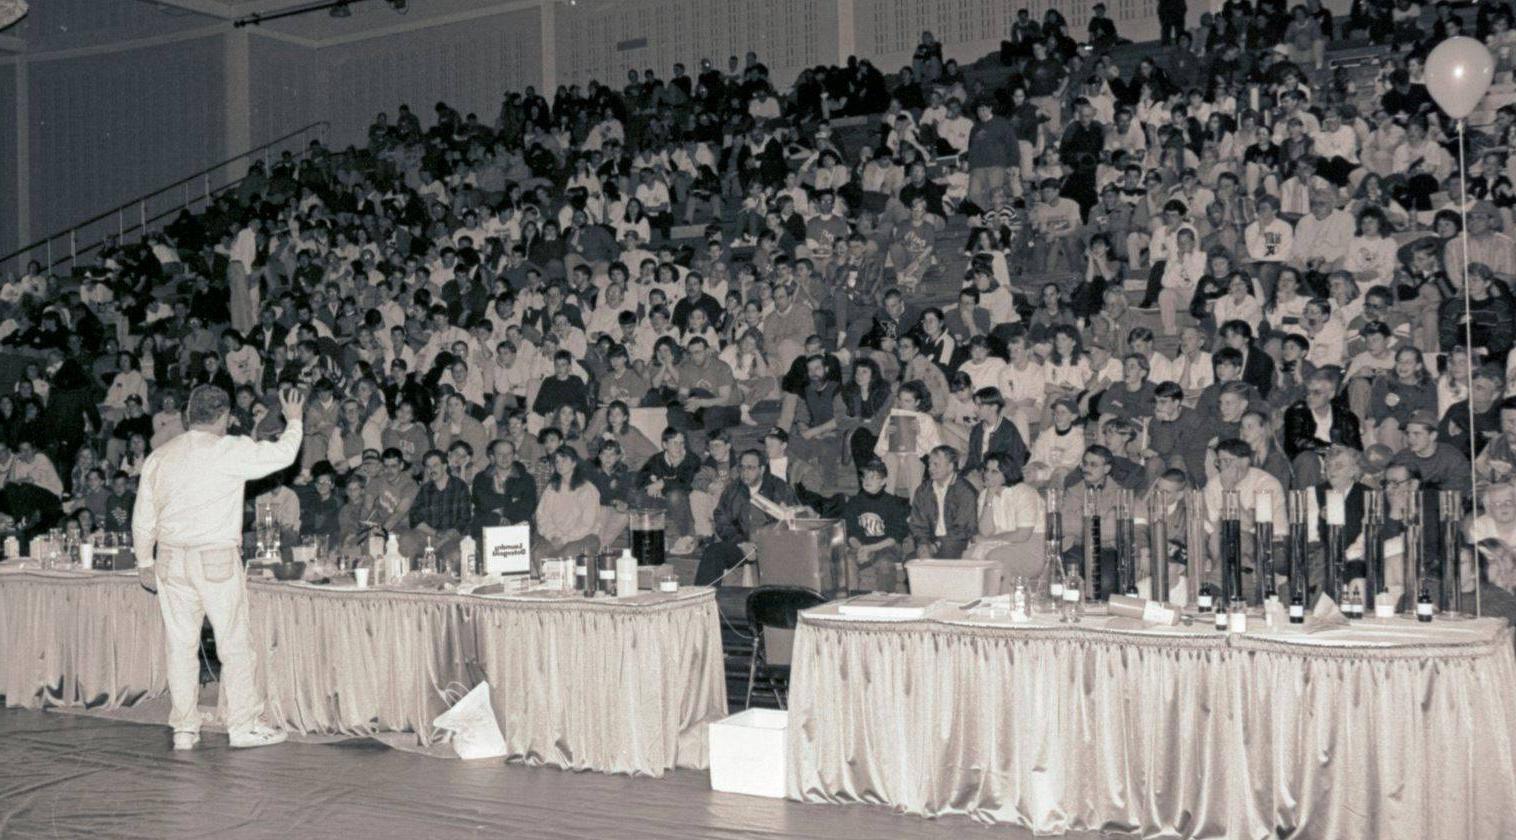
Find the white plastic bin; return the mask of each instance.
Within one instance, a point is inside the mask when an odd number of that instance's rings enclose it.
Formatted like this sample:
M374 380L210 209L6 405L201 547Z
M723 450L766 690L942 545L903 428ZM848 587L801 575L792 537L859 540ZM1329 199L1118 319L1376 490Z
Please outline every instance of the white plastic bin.
M921 559L906 562L906 567L911 595L963 601L1000 594L1002 568L998 562L954 559Z
M709 725L710 780L712 789L716 791L783 799L786 795L787 739L787 711L754 708Z

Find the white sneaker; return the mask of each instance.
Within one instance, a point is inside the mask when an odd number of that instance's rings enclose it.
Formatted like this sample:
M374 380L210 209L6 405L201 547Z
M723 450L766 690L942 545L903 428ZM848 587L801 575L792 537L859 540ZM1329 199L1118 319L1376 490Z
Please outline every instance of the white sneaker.
M173 750L178 751L186 751L194 749L200 743L200 737L198 733L188 732L175 732L173 735Z
M276 730L262 724L255 724L246 731L230 734L230 746L234 748L254 748L274 745L284 743L288 737L288 733L282 730Z

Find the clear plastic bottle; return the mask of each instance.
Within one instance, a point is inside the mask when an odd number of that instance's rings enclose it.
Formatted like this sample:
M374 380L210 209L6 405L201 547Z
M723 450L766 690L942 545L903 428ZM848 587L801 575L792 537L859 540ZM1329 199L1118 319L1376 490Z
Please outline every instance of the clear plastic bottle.
M1081 621L1083 605L1082 591L1082 580L1075 567L1070 566L1064 577L1061 603L1062 621L1068 623L1077 623Z
M1013 619L1025 620L1029 615L1028 593L1024 578L1018 577L1011 596L1011 611Z
M425 572L439 572L438 559L431 535L428 534L423 552L421 570Z

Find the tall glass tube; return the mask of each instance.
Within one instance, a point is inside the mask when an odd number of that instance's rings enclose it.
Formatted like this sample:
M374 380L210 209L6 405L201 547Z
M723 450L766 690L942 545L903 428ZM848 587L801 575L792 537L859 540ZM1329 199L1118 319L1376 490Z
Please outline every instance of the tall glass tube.
M1346 522L1345 509L1345 493L1332 489L1326 489L1325 496L1326 540L1325 545L1325 578L1323 591L1334 600L1340 599L1345 581L1344 565L1345 561L1344 531Z
M1379 490L1368 490L1364 495L1365 509L1363 532L1363 559L1365 566L1365 588L1364 603L1366 611L1372 613L1376 606L1376 599L1384 578L1383 562L1384 558L1383 535L1384 509L1384 493Z
M1100 561L1102 542L1102 524L1100 515L1096 512L1095 507L1098 502L1098 496L1085 483L1083 519L1084 537L1081 573L1084 594L1087 601L1101 600Z
M1052 605L1056 610L1062 597L1063 566L1062 560L1063 524L1061 495L1056 487L1049 487L1045 494L1045 573L1044 592L1056 602Z
M1161 603L1167 601L1169 596L1167 513L1168 507L1167 492L1159 488L1148 496L1148 509L1150 577L1150 599Z
M1422 540L1422 526L1423 508L1421 491L1418 482L1413 480L1407 493L1405 510L1403 512L1405 531L1404 535L1403 568L1404 608L1407 614L1414 615L1418 595L1422 585L1422 572L1421 561L1423 545Z
M1135 496L1130 490L1119 491L1116 513L1116 543L1118 563L1117 589L1122 595L1133 596L1137 595L1137 549L1135 537L1134 512Z
M1291 600L1297 597L1304 601L1309 585L1309 537L1311 490L1291 490L1288 499L1288 540L1287 545L1288 587Z
M1274 550L1273 498L1265 494L1260 496L1255 502L1255 527L1254 540L1255 602L1260 605L1264 604L1270 596L1275 594Z
M1207 540L1205 527L1206 515L1203 491L1189 489L1186 493L1185 503L1186 525L1186 604L1193 610L1198 603L1200 588L1200 579L1205 570L1205 559L1207 551Z
M1227 491L1223 497L1223 508L1220 523L1220 547L1222 604L1230 605L1232 599L1241 596L1243 590L1242 575L1240 501L1237 491Z
M1463 510L1462 492L1455 490L1444 490L1439 492L1439 510L1441 518L1441 596L1439 608L1441 613L1460 613L1462 609L1460 570L1460 558L1462 554L1462 535L1461 522Z

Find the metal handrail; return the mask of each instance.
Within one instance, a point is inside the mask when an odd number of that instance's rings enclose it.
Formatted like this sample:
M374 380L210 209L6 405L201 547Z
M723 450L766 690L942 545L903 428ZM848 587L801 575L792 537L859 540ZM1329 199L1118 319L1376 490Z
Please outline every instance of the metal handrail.
M89 253L102 245L109 234L123 241L128 233L140 232L144 237L161 220L187 209L202 201L208 203L216 196L241 184L246 175L212 188L212 175L217 171L262 154L265 167L271 166L273 150L295 138L305 138L314 132L323 138L330 125L327 120L314 122L143 195L0 257L0 269L20 258L32 259L39 250L44 250L43 271L49 273L66 261L73 270L80 255ZM115 225L105 227L103 234L81 247L79 234L88 228L111 219L115 219ZM176 191L182 192L182 201L176 200L160 211L156 206L149 214L149 202L162 206L154 200ZM53 242L67 240L67 254L54 259ZM309 144L302 141L297 147L302 157ZM125 221L132 210L137 219L129 226ZM191 187L197 183L202 188L191 193Z

